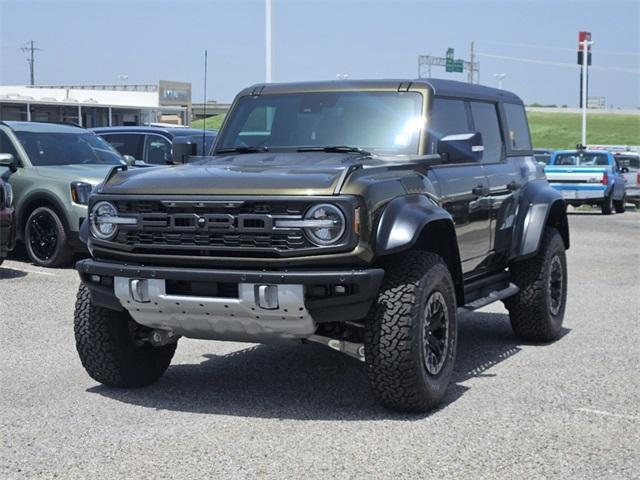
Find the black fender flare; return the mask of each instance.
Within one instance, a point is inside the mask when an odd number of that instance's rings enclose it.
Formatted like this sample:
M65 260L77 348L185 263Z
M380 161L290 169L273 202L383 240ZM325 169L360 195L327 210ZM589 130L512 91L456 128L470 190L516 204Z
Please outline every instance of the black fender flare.
M20 240L24 239L24 230L28 217L26 214L32 209L33 204L42 203L47 203L52 205L54 209L59 215L64 227L66 231L69 231L69 221L66 214L66 210L62 202L55 196L45 191L35 191L30 193L22 203L21 207L16 216L17 236Z
M512 252L512 258L521 258L535 255L538 251L545 226L550 225L555 227L561 235L566 249L570 246L569 229L566 211L566 204L560 193L552 187L544 180L529 181L521 193L517 223Z
M397 197L388 202L379 216L374 229L374 250L377 257L384 257L412 249L429 251L439 254L448 265L455 285L458 304L464 305L464 292L459 252L453 219L449 213L428 196L420 194L410 194L405 196Z

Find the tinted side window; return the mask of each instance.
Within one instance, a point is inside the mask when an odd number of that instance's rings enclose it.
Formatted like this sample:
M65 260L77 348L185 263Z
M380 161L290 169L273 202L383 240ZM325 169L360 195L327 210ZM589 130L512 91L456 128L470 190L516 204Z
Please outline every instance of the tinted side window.
M502 139L496 106L497 104L481 102L471 102L471 110L475 130L481 133L484 147L482 163L489 163L498 162L502 160L502 156L503 148Z
M504 104L504 109L506 117L507 126L509 137L509 142L512 150L520 150L524 151L532 149L529 129L524 106L515 104Z
M140 134L109 134L101 136L123 155L129 155L133 157L137 160L143 160L143 147L144 135Z
M172 163L172 145L166 138L159 135L147 135L146 137L144 153L144 162L157 165L166 165Z
M429 150L432 154L437 151L437 141L447 135L453 134L466 133L470 131L469 122L467 116L464 100L438 98L434 98L431 115L428 121L428 128L430 141Z
M6 132L0 130L0 153L12 154L16 160L20 161L20 158L12 142L6 133Z

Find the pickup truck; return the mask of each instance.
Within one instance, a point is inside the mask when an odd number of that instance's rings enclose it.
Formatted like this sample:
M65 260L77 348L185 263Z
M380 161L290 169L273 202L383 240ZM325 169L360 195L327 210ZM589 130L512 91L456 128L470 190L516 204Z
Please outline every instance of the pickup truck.
M617 213L624 213L626 200L625 187L626 181L623 174L628 173L628 167L621 168L613 155L607 151L598 151L582 149L575 150L563 150L554 152L545 170L546 176L552 187L559 191L567 204L576 207L584 204L600 206L602 213L608 215L612 213L614 208Z
M636 208L640 208L640 154L636 152L624 152L620 153L616 153L615 158L622 170L626 168L628 172L623 174L626 180L625 188L626 190L626 198L627 202L635 204Z

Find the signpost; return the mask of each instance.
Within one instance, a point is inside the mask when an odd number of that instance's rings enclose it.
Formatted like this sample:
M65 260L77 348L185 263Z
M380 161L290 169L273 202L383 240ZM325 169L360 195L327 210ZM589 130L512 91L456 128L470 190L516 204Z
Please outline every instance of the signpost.
M448 48L446 53L445 62L445 72L451 72L462 73L464 66L464 60L460 59L454 59L454 48Z
M580 106L582 109L582 133L581 144L585 147L587 144L586 136L587 122L587 99L588 77L588 65L591 65L591 46L593 43L591 40L591 32L581 31L579 32L578 53L578 64L581 64L580 99Z

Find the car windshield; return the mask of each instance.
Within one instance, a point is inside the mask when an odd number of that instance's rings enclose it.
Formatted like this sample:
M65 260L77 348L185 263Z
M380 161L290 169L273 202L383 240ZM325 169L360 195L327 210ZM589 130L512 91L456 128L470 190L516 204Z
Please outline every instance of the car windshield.
M297 149L307 147L326 147L345 146L358 148L378 154L418 154L419 134L425 123L422 113L422 96L416 92L323 92L313 93L279 94L243 97L237 102L229 122L216 146L216 150L256 147L260 149Z
M29 159L34 166L53 166L77 164L90 164L119 165L124 163L120 154L101 138L92 133L29 132L25 131L14 132L28 154Z
M608 166L609 163L607 155L602 153L595 153L578 152L574 153L563 153L556 155L553 165L564 166L588 167L599 166Z

